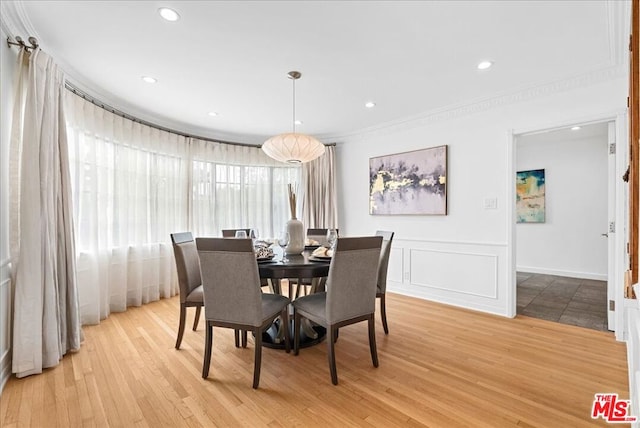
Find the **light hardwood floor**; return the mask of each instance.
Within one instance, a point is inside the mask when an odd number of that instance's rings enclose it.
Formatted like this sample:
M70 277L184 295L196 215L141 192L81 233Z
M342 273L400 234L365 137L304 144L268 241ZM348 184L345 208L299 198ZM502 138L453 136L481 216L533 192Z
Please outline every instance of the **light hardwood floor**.
M84 327L85 340L80 352L65 357L59 366L40 375L9 380L0 399L0 423L1 427L24 426L42 427L117 426L367 426L500 427L505 426L570 427L606 425L589 417L595 392L618 392L623 399L629 399L625 344L616 342L612 334L525 317L507 319L388 293L387 301L390 335L385 337L378 319L376 323L380 368L371 367L365 322L341 329L336 349L339 385L332 386L328 370L325 343L301 350L299 356L264 348L260 389L252 390L253 344L242 350L233 346L233 330L214 329L214 348L209 379L201 379L204 338L202 319L197 332L186 330L181 351L174 350L179 302L177 297L112 315L98 326Z

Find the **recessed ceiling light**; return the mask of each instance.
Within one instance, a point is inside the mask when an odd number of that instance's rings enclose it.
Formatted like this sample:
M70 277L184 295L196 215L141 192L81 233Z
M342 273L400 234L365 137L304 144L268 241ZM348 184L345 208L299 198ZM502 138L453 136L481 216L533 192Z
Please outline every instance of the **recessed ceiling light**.
M483 61L479 63L478 63L477 67L479 70L483 70L488 69L493 65L493 62L491 61Z
M164 7L159 9L158 8L158 12L165 20L173 22L179 20L180 16L175 10L168 8Z
M373 102L367 102L365 105L366 108L371 108L375 107L376 104Z
M295 122L293 122L297 125L300 125L304 123L300 120L295 120Z
M214 111L212 111L208 113L208 115L214 117L218 116L218 113Z
M148 83L156 83L157 81L158 80L154 78L149 76L141 76L142 80Z
M571 128L572 131L576 131L581 129L581 127L579 126L575 126Z

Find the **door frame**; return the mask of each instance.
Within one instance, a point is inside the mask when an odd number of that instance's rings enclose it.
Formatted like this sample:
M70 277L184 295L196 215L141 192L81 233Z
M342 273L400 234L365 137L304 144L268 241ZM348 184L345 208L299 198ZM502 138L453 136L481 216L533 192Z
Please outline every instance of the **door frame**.
M609 266L614 266L615 314L615 338L620 341L625 340L624 287L624 274L628 257L625 250L627 241L628 217L626 212L628 197L628 190L625 183L621 178L625 171L628 160L628 146L627 142L628 114L627 110L622 110L586 117L582 117L534 127L518 129L511 129L507 131L507 175L506 179L507 195L507 277L508 281L507 294L507 316L515 317L517 313L516 286L516 202L514 197L516 190L515 184L516 168L516 143L519 136L562 129L572 126L608 122L614 122L616 147L615 176L615 214L616 230L614 234L614 254L608 254L615 259Z

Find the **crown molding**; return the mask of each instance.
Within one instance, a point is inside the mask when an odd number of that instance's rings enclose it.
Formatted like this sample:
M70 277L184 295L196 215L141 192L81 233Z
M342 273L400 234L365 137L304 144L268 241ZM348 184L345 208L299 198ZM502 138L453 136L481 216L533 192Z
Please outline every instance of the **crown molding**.
M17 23L20 21L17 19L16 14L14 2L10 1L4 1L0 3L0 27L5 34L10 37L13 38L21 32L17 27Z
M0 19L2 30L9 36L13 38L19 36L26 40L30 36L34 37L39 41L40 45L42 41L27 15L25 10L23 1L19 1L5 0L0 3L0 10L1 14Z
M406 130L477 113L503 106L522 102L537 98L593 85L627 76L629 71L625 65L617 65L602 68L586 73L573 76L560 80L551 81L540 84L526 86L516 90L495 96L476 99L436 109L398 120L387 122L371 127L349 133L320 135L321 139L337 141L346 140L356 140L369 137L373 134L387 134Z

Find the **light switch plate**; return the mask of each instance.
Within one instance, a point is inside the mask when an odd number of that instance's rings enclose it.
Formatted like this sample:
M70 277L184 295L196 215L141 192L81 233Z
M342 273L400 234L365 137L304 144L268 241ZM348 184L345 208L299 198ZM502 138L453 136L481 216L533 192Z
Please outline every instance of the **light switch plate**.
M483 202L483 205L484 209L497 209L497 198L485 198Z

